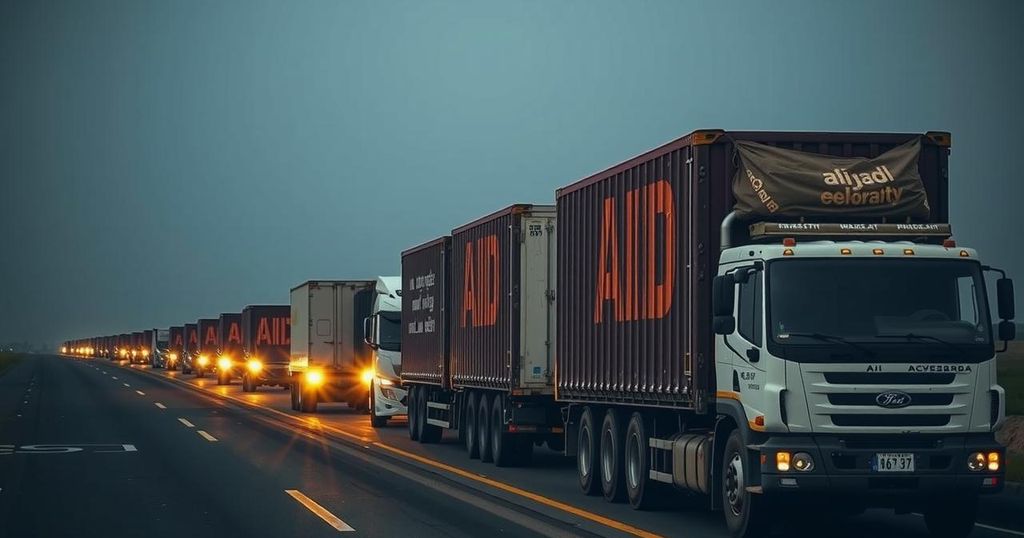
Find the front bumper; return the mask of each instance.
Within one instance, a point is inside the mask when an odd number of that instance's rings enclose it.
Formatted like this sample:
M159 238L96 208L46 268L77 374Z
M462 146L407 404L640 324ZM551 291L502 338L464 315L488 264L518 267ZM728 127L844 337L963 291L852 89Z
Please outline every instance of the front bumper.
M917 434L893 435L851 435L771 436L760 446L760 480L764 493L776 495L803 494L858 497L868 506L896 506L953 494L971 495L996 493L1002 490L1005 476L1005 449L996 442L992 434L930 435ZM876 453L914 453L915 467L914 472L880 472L871 469ZM814 459L814 468L807 472L794 471L780 472L776 469L776 455L778 451L806 452ZM994 451L1000 453L1000 471L969 471L966 464L970 453Z
M288 368L288 364L268 364L255 373L247 369L248 375L259 384L264 385L287 385L290 381L291 377Z
M395 385L390 387L381 387L376 381L373 385L374 395L374 415L382 417L389 417L403 415L407 415L407 391Z

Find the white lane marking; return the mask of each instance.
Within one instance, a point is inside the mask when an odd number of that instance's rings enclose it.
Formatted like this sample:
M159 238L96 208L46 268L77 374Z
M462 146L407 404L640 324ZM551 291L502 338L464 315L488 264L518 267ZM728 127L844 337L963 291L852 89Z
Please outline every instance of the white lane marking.
M125 387L129 387L131 386L127 383L123 383L123 384Z
M1024 536L1024 532L988 525L976 522L975 526L998 532L1000 532L1017 536ZM912 513L916 516L923 517L923 515L918 513Z
M215 437L206 432L202 430L197 430L197 433L201 436L208 441L213 442L219 441L215 438Z
M178 421L182 423L184 425L190 428L194 428L196 426L184 418L178 418Z
M135 392L140 395L143 396L145 396L145 394L144 392L140 390L136 390Z
M123 446L125 452L133 452L137 451L136 447L134 445L130 444L125 444L121 445Z
M112 376L113 381L114 380L115 380L119 379L115 376Z
M353 532L356 530L319 504L299 491L297 490L285 490L284 492L292 497L336 530L340 532Z
M156 402L155 405L156 406L161 409L166 409L166 406L159 402Z

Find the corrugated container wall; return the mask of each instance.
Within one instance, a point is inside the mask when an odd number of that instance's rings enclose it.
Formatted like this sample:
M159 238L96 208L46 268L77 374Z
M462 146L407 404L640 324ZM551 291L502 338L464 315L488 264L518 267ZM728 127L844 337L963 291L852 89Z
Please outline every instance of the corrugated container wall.
M140 347L148 351L153 352L150 348L153 344L154 330L146 330L141 334L143 334L141 344L140 342Z
M170 352L178 354L180 356L184 350L184 327L181 326L169 327L169 334L168 343Z
M402 252L402 322L402 380L448 386L449 334L451 237L446 236Z
M545 213L553 217L553 207L520 204L509 207L454 230L452 235L451 377L452 386L459 388L489 388L507 390L519 387L524 381L521 377L523 352L521 307L523 290L521 270L523 266L524 215ZM541 371L541 377L548 373Z
M216 359L213 356L217 351L220 341L219 330L219 320L216 318L204 318L197 321L199 344L199 352L211 355L211 360Z
M250 357L255 357L267 364L287 364L289 359L291 340L291 320L290 305L254 305L245 307L242 313L242 340L245 350Z
M186 346L185 351L189 353L198 353L199 349L199 336L197 324L194 323L184 324L183 331L184 329L185 342Z
M557 383L559 400L581 402L614 402L705 410L709 397L714 395L710 292L718 261L721 222L734 205L731 186L736 164L732 140L748 140L787 148L847 157L856 156L872 157L911 140L916 134L794 133L698 131L558 190L558 342ZM925 135L919 168L928 195L932 222L945 222L948 214L947 179L948 134Z
M220 352L233 354L231 358L237 360L241 360L242 346L242 340L241 317L241 313L222 313L219 318L218 329L218 333L220 337Z

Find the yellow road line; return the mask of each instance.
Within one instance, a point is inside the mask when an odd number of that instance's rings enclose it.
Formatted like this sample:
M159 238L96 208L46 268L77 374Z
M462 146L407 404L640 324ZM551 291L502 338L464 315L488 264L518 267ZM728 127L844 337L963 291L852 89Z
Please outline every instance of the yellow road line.
M299 491L297 490L285 490L285 492L332 527L341 532L353 532L356 530L319 504Z

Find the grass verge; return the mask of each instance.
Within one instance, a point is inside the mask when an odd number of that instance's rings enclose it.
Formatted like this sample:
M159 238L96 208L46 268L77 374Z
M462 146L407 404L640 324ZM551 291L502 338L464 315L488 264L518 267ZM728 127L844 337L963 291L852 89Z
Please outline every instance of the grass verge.
M6 371L12 367L21 359L21 355L16 353L0 352L0 376L7 372Z

